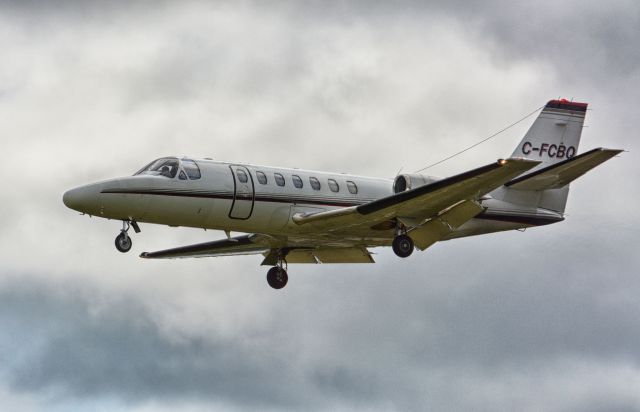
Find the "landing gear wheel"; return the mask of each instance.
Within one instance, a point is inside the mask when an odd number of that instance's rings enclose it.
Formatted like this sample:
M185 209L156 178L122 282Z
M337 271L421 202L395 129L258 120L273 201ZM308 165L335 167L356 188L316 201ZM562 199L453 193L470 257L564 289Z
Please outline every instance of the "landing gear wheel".
M395 237L392 244L392 247L395 254L400 257L405 258L411 255L414 249L414 244L412 239L407 235L402 234Z
M131 249L132 245L132 241L130 237L128 236L126 232L121 232L115 239L115 245L117 250L123 253L127 252Z
M270 286L275 289L281 289L287 284L288 280L288 276L286 271L283 267L275 266L268 270L267 277L267 281Z

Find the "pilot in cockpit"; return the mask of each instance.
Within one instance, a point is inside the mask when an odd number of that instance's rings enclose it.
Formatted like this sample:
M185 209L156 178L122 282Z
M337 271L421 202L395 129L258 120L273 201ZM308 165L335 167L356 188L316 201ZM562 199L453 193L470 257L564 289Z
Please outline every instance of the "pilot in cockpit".
M137 172L136 175L144 174L162 176L174 179L180 170L179 179L182 180L190 180L195 180L200 179L201 175L200 170L196 162L190 159L182 159L182 169L180 166L180 161L176 158L161 158L152 162Z
M168 177L172 177L175 176L175 173L172 174L172 171L173 167L166 164L160 168L160 175Z

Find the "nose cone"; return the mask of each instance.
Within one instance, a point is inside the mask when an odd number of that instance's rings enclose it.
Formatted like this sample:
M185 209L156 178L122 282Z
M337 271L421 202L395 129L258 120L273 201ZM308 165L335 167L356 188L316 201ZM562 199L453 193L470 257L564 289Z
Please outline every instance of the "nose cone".
M63 203L69 208L85 213L94 214L95 212L99 192L98 188L93 185L88 185L75 188L68 191L63 194Z

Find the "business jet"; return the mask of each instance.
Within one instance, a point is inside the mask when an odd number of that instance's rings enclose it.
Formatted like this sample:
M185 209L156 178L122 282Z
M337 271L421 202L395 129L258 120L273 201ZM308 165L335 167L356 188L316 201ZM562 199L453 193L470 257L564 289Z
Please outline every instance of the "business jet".
M370 248L391 246L398 257L408 258L416 248L422 252L438 241L502 231L524 229L563 221L570 183L591 169L619 154L623 150L598 148L577 154L588 104L562 100L548 101L510 157L444 179L418 173L400 174L393 179L216 161L207 158L165 157L153 161L131 176L115 178L74 188L63 194L63 201L66 206L87 215L122 221L122 227L114 242L118 251L127 252L133 247L129 229L140 232L139 222L167 225L220 230L227 234L224 239L152 252L143 252L139 257L151 259L263 254L262 265L271 266L267 274L268 284L275 289L283 288L288 282L287 265L291 263L374 263ZM245 234L231 237L231 231Z

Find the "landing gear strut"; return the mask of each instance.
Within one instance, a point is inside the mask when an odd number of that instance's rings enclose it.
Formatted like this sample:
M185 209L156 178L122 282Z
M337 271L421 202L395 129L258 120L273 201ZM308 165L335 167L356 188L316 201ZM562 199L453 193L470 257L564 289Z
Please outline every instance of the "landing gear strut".
M392 248L395 254L401 258L405 258L411 255L414 249L414 243L412 239L406 234L406 229L404 225L400 225L397 229L397 234L392 243Z
M287 266L286 261L284 257L280 257L276 266L270 268L267 274L267 281L270 286L275 289L281 289L286 285L288 281Z
M117 250L123 253L127 252L131 249L132 245L132 241L128 233L130 226L133 226L135 231L139 233L139 229L136 230L138 224L134 222L130 225L129 221L123 220L123 227L119 235L115 239L115 246Z

